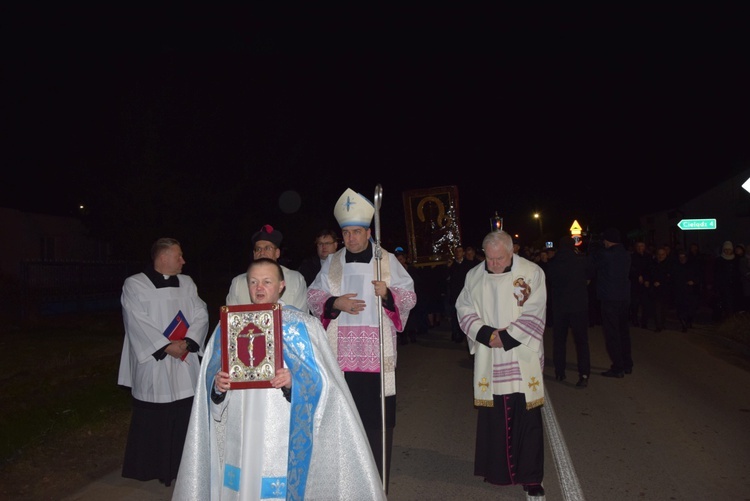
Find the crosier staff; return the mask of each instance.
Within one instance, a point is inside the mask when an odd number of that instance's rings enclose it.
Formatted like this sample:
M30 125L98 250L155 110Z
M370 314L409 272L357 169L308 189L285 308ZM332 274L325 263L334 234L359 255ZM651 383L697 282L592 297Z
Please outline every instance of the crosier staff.
M385 343L383 333L383 323L382 298L377 295L377 305L380 339L380 386L381 408L382 436L382 482L383 490L386 491L387 481L387 474L386 433L386 411L385 394L384 357ZM380 223L379 213L382 202L382 187L379 183L375 189L374 198L375 251L374 255L376 260L376 280L381 282L381 265L382 257Z

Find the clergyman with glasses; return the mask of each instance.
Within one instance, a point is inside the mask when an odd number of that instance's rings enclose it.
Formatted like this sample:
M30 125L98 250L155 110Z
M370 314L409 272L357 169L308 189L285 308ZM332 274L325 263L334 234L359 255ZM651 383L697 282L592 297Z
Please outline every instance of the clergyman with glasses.
M278 262L281 252L280 248L283 237L281 232L266 224L252 236L253 260L268 258ZM283 301L288 305L293 305L305 313L309 313L307 302L307 287L303 275L297 271L289 269L281 264L286 284L286 288L282 294ZM234 277L231 283L229 292L226 298L226 305L252 304L248 287L246 272Z
M327 228L321 230L317 233L315 238L316 254L308 257L303 260L297 270L303 275L308 288L314 280L328 256L336 252L338 248L339 237L336 231L332 229Z

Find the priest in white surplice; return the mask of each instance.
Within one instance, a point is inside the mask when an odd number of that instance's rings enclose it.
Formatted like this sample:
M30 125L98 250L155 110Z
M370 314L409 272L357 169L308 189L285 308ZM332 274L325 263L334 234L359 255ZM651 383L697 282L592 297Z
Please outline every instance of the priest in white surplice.
M200 356L207 335L209 318L206 303L199 297L197 287L190 276L181 273L185 261L180 243L172 238L159 238L151 247L152 265L140 273L128 277L124 282L121 299L125 334L118 376L118 384L131 388L132 404L132 416L123 460L122 477L144 481L156 479L168 486L176 478L199 373Z

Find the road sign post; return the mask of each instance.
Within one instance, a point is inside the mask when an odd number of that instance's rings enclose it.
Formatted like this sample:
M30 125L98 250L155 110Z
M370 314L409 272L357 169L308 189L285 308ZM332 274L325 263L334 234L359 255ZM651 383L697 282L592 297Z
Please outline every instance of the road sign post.
M677 225L680 229L685 230L714 230L717 228L717 224L716 219L682 219Z

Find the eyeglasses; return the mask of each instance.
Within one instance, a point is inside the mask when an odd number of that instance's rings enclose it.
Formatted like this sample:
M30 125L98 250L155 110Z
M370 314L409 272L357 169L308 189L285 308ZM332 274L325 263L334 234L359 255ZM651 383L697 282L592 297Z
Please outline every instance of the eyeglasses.
M335 244L336 243L332 241L330 242L319 242L315 245L318 247L324 247L331 246Z
M268 246L260 247L255 247L254 250L255 253L260 253L264 251L269 252L270 252L276 249L275 247L271 245L266 245Z

